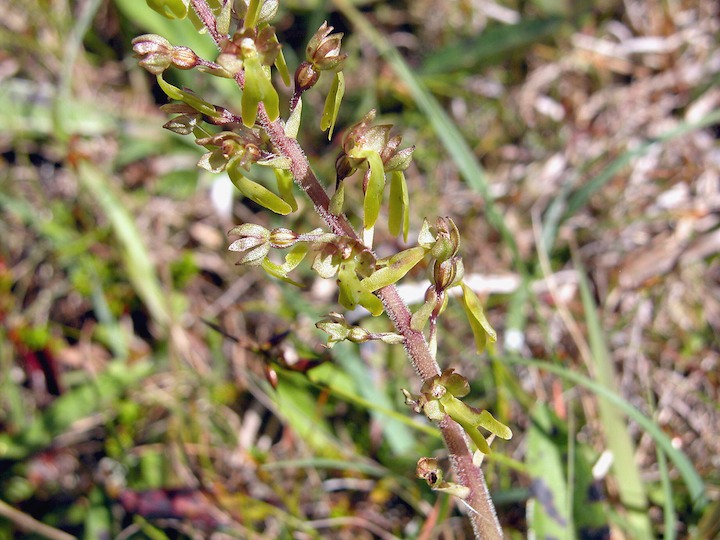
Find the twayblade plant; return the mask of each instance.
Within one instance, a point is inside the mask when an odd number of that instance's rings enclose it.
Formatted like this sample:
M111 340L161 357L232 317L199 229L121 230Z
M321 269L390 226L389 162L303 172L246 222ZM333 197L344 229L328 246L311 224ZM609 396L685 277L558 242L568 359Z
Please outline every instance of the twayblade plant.
M341 313L332 312L316 326L328 334L328 348L343 340L361 343L374 340L403 345L423 384L418 396L403 390L408 406L439 424L458 482L446 482L435 459L420 458L416 473L434 489L450 493L464 501L477 538L502 538L502 533L480 466L482 455L491 450L479 427L503 439L511 438L511 430L490 415L461 401L470 391L469 381L449 367L442 370L436 359L438 318L448 305L448 289L461 286L461 299L479 352L496 337L474 292L464 284L459 231L450 217L423 222L416 246L382 259L373 252L373 234L378 225L407 240L410 220L409 193L403 172L410 164L414 147L401 149L402 137L392 134L392 126L375 124L375 111L368 112L358 123L346 130L336 165L335 189L331 198L319 182L296 138L300 129L316 129L301 124L302 97L326 72L333 80L319 124L331 139L344 91L342 37L324 22L306 46L305 58L291 79L275 29L270 24L278 10L278 0L147 0L148 6L169 18L190 18L199 32L207 33L219 49L215 60L202 59L187 47L173 45L160 35L141 35L132 42L141 65L157 77L158 84L173 102L161 108L174 116L164 127L176 133L193 136L196 143L207 150L197 165L213 172L225 171L243 196L276 214L285 215L297 210L293 183L301 187L328 228L302 232L247 223L231 229L230 234L238 237L228 249L242 253L240 264L262 267L270 275L292 284L290 272L309 257L314 271L322 278L337 280L339 305L350 311L360 305L376 317L386 312L396 331L376 333L349 323ZM162 77L169 68L196 69L209 75L234 79L241 94L239 113L209 102L188 89L175 87ZM413 313L398 295L395 284L423 260L432 268L424 303ZM272 67L292 90L288 118L280 118L280 99L272 77ZM362 173L363 201L345 200L345 184L358 170ZM251 179L256 167L272 168L276 181L275 190ZM361 209L362 228L357 232L345 215L345 206ZM273 263L268 256L272 250L287 250L283 264ZM382 224L380 211L386 198L388 221Z

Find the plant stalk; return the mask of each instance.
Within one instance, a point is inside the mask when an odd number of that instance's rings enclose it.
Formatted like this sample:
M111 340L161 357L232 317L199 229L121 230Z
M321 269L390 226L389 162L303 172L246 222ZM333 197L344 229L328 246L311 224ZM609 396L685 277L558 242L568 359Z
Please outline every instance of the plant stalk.
M481 468L474 465L469 443L461 426L447 416L439 424L446 445L449 451L451 463L460 483L469 488L470 493L464 501L469 509L469 515L476 538L487 540L501 539L503 535ZM333 233L359 239L357 233L344 215L336 215L329 211L330 199L312 170L308 160L297 140L286 136L282 120L270 121L262 103L258 109L257 120L279 152L291 162L290 169L295 181L305 192L313 203L317 212ZM412 329L410 324L411 312L399 295L395 286L391 285L380 289L377 293L398 333L403 336L405 348L409 359L423 382L441 374L441 369L433 355L422 332ZM212 14L205 0L191 0L192 6L218 45L221 38L215 28L214 18L208 18L207 13ZM236 77L237 85L242 86L242 77Z

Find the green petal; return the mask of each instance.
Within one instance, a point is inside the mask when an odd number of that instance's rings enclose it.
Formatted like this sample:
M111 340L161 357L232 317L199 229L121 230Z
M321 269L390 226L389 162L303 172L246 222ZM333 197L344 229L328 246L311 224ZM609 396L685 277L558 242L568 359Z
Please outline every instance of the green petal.
M161 88L169 98L181 101L185 103L199 112L208 116L215 117L219 116L219 115L215 107L211 104L203 100L192 93L181 89L165 81L161 75L157 75L157 82Z
M220 11L216 19L216 29L220 35L226 35L230 33L231 15L233 3L231 2L226 2Z
M368 161L370 169L370 177L364 200L364 229L371 229L374 225L378 218L385 184L385 177L382 160L377 151L367 151L364 156Z
M156 12L169 19L183 19L187 16L188 10L189 0L146 0L147 5Z
M263 2L259 0L250 0L247 11L245 15L243 27L246 28L253 28L256 26L261 7Z
M302 284L296 282L289 278L284 270L282 265L279 265L266 258L262 262L261 266L268 274L287 283L291 284L298 287L302 287Z
M288 274L298 266L303 261L309 250L308 244L296 244L286 255L284 264L279 265L267 259L263 261L262 265L266 272L275 277L293 285L301 287L302 285L289 278Z
M291 84L291 78L287 64L282 50L281 49L275 60L274 64L280 75L284 83L288 88ZM274 39L277 41L277 38Z
M343 212L344 203L345 187L344 181L341 181L337 187L335 192L331 198L329 209L330 213L334 215L341 215Z
M454 397L450 394L445 394L440 401L446 413L461 426L482 453L487 454L491 452L488 444L483 435L479 432L476 421L475 414L465 403Z
M341 264L338 270L337 284L339 289L338 303L347 309L351 310L356 308L361 294L363 290L362 286L355 272L355 263L349 261Z
M427 323L432 312L436 306L437 300L426 302L412 314L410 323L411 329L418 331L422 331Z
M370 312L372 316L376 317L382 314L384 310L384 306L379 298L373 294L365 290L364 289L361 293L359 300L359 304Z
M461 282L463 305L475 339L477 353L479 354L483 352L488 342L494 343L497 339L497 335L487 319L481 304L478 298L472 290L465 284Z
M262 101L269 118L272 122L279 117L279 97L270 79L269 70L265 70L262 65L259 56L244 58L245 84L241 101L241 108L243 123L246 127L252 127L256 122L258 104Z
M340 72L335 73L333 82L325 102L320 125L322 132L329 128L328 137L329 141L332 137L339 110L344 94L345 88L344 75Z
M407 241L409 229L409 198L406 180L402 171L394 171L390 173L390 185L388 227L391 234L395 237L402 231L404 241Z
M495 419L488 410L484 410L480 413L480 417L479 425L488 431L503 439L508 440L512 438L512 432L509 427Z
M277 181L279 195L291 208L293 212L298 209L298 205L293 193L293 188L294 184L292 174L288 171L280 169L274 169L274 173Z
M244 196L252 200L258 204L274 212L282 215L286 215L292 212L292 208L289 204L272 192L263 186L249 179L242 174L239 159L232 159L228 164L226 169L232 182Z
M391 258L388 265L376 271L362 281L363 287L371 293L381 288L395 283L403 277L422 260L426 252L424 248L419 246L400 252Z

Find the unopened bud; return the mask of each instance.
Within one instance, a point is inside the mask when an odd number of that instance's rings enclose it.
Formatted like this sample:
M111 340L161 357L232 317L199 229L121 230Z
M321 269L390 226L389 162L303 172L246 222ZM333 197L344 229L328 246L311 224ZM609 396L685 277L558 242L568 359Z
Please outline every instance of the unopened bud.
M436 240L435 245L431 248L431 253L434 258L440 261L444 261L457 255L460 245L460 237L459 232L452 219L442 217L437 219L435 226L436 232Z
M299 235L290 229L282 228L276 228L271 231L270 236L270 242L273 247L279 249L287 248L293 246L297 241Z
M315 85L319 77L319 72L315 69L311 63L306 62L302 62L297 69L295 73L295 86L296 92L304 92Z
M135 53L135 57L139 59L139 64L151 73L155 75L161 74L172 65L173 48L170 42L161 36L153 34L145 34L132 39L133 50Z
M193 68L197 66L201 63L201 60L196 53L189 48L183 46L179 46L173 48L172 55L172 64L176 67L184 70Z
M433 281L438 291L443 291L457 284L461 281L464 274L464 266L460 257L453 257L444 261L436 260L433 267Z

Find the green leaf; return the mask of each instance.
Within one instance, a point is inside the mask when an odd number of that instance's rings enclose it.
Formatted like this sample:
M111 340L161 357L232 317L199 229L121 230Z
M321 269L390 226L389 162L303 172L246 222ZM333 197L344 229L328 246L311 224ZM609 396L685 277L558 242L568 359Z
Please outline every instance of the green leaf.
M263 186L249 179L241 172L240 159L231 159L226 168L231 181L243 195L260 205L274 212L282 215L286 215L292 212L292 207L277 195Z
M480 354L483 352L488 342L494 343L497 339L497 335L487 319L481 304L478 298L472 290L465 284L461 282L463 305L475 339L477 353Z
M328 141L332 138L333 133L339 110L344 95L345 87L344 76L342 72L336 72L334 78L333 83L327 96L325 102L320 125L322 132L329 128L328 135Z
M493 59L506 59L513 50L521 48L545 38L557 32L565 22L562 18L524 19L516 24L489 26L479 33L469 39L456 42L435 51L425 59L419 71L424 80L433 81L432 77L440 77L444 74L451 74L463 71L476 72L480 69L487 67Z
M147 5L152 9L158 13L169 19L184 19L188 13L189 0L146 0Z
M389 231L393 236L397 236L402 231L404 241L407 241L409 230L409 198L407 184L404 175L402 171L394 171L390 173L390 189L389 202L388 225Z
M604 430L607 447L614 454L613 469L617 477L623 481L618 484L619 498L628 509L628 519L634 530L633 536L640 538L650 538L652 534L652 526L647 514L648 500L642 476L635 458L637 452L627 424L620 410L604 399L599 399L599 418ZM596 381L611 390L617 390L617 375L612 357L610 354L598 312L599 308L594 301L585 272L579 261L575 260L578 270L580 294L585 316L591 354L589 359Z
M374 272L362 281L363 287L370 292L373 292L384 287L395 283L403 277L422 260L426 253L426 251L423 247L417 246L416 247L405 250L393 256L390 260L388 265Z
M382 160L378 152L370 150L363 153L363 157L367 159L370 170L370 176L364 200L364 228L367 230L373 227L379 215L385 183L385 177Z
M656 443L672 461L687 487L695 511L702 511L708 504L705 483L686 454L674 447L671 440L653 420L647 417L627 401L603 385L573 371L563 366L535 359L527 359L511 355L507 355L500 358L501 362L532 367L553 373L578 385L585 387L614 405L634 421L652 437Z
M169 325L171 317L166 292L163 287L143 236L139 231L135 220L115 188L116 183L102 170L89 162L81 161L78 167L78 176L81 186L91 194L110 223L121 250L123 263L130 281L155 321L162 326Z

